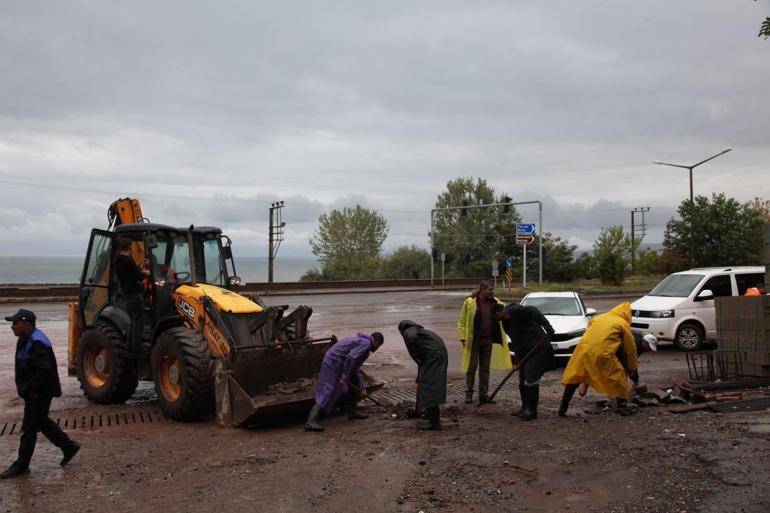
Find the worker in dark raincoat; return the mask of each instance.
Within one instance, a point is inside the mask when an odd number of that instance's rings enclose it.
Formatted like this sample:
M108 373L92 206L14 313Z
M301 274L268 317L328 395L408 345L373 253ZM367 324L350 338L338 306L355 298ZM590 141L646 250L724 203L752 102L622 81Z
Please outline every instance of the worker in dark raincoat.
M514 363L520 365L519 374L519 388L521 399L521 408L515 411L511 414L518 417L522 420L532 420L537 418L537 411L539 400L539 382L545 372L553 367L553 351L549 339L555 332L548 320L537 308L512 303L505 307L501 305L493 305L492 310L494 315L501 321L504 330L511 340L511 345L514 352Z
M418 364L418 373L416 381L417 389L417 413L425 415L426 420L418 422L418 428L424 430L441 430L439 405L446 403L446 384L448 359L447 350L442 338L435 333L410 320L404 320L399 323L398 328L405 341L406 347L411 357Z
M574 393L581 384L586 384L603 394L616 398L619 414L626 415L633 412L627 405L627 400L630 390L628 383L628 376L638 373L638 361L636 345L630 326L631 320L630 303L624 302L607 312L594 317L589 323L585 333L577 345L563 373L562 382L565 387L558 414L564 417ZM618 350L622 345L625 355L625 363L617 356Z
M345 404L349 419L364 419L369 417L358 411L357 406L358 400L366 396L365 384L359 370L370 354L378 349L385 342L382 333L375 332L370 335L359 333L355 336L338 340L326 353L323 359L318 379L314 406L311 410L305 425L305 431L323 431L323 427L318 424L318 419L322 412L330 413L344 395Z

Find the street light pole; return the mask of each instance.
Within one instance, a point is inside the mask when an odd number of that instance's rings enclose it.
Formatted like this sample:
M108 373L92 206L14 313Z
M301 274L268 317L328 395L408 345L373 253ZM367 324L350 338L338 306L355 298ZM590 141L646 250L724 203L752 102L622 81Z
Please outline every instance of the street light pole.
M728 148L704 160L692 165L685 165L662 162L658 160L654 161L654 164L688 169L689 173L689 181L690 203L693 210L691 215L690 228L691 232L690 237L690 252L689 259L690 267L693 267L694 257L694 205L693 182L693 169L732 150L732 148Z

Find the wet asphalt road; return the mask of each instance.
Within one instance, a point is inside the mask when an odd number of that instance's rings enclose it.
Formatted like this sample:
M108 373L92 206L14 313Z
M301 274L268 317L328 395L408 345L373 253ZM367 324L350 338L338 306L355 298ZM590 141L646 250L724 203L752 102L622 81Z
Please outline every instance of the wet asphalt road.
M467 295L466 291L401 291L391 292L293 295L287 296L274 295L264 298L269 305L291 305L305 304L314 308L309 327L312 336L319 337L333 334L340 338L362 332L381 331L385 337L385 345L367 361L368 371L382 379L399 381L413 379L415 366L409 358L397 329L398 322L408 319L424 325L444 338L449 352L450 377L460 377L459 365L461 350L456 334L456 324L462 302ZM54 408L60 409L87 404L81 393L76 379L66 375L67 349L66 337L67 321L67 305L64 301L55 303L5 304L1 309L3 316L12 314L20 307L32 309L38 315L38 327L45 331L54 344L64 391L64 398L54 402ZM0 414L19 411L20 403L16 397L13 381L13 367L15 339L10 329L10 323L5 322L0 331ZM681 368L684 364L682 355L670 347L653 356L647 364L659 370L669 367ZM585 303L601 312L606 311L624 300L631 301L636 298L593 299L587 296Z

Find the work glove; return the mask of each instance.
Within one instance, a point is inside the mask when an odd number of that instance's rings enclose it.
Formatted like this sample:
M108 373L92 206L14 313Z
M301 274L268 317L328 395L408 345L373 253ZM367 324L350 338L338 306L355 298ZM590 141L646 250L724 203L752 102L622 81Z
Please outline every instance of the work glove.
M366 388L361 388L359 392L359 397L362 399L367 397L368 395Z

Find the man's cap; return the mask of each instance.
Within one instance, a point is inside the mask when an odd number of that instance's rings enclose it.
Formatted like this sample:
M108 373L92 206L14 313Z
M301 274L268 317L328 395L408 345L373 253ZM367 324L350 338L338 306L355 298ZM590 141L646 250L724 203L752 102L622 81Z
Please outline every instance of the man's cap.
M657 351L657 348L658 340L654 335L650 334L646 334L645 336L644 334L643 340L647 342L650 347L651 351Z
M14 315L5 317L5 321L10 321L12 322L21 320L30 322L35 324L36 318L35 313L29 310L25 309L19 309Z

